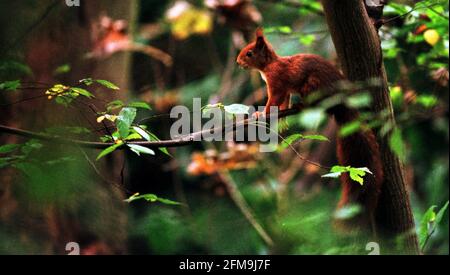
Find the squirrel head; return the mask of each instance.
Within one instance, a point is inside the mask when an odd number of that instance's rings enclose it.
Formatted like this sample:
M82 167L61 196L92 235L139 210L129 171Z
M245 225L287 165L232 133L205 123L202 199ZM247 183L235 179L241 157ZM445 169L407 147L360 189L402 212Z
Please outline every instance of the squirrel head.
M270 63L275 60L277 56L269 42L265 39L262 28L258 28L256 32L256 37L255 41L243 48L237 58L237 63L242 67L246 69L251 68L262 70Z

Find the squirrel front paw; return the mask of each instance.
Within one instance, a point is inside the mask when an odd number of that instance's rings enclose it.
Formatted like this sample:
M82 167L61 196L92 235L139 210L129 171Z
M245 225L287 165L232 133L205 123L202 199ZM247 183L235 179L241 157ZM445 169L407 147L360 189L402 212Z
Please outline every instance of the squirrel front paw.
M266 115L266 113L264 112L257 111L252 114L252 118L257 119L259 119L261 117L265 117Z

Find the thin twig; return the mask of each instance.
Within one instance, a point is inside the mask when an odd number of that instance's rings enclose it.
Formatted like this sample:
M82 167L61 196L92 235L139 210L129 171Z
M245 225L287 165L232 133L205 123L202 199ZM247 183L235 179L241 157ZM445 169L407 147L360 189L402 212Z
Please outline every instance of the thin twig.
M438 4L431 4L431 5L415 7L410 10L407 12L403 14L390 18L387 20L382 20L382 25L385 25L399 18L401 18L408 15L417 10L422 9L429 9Z
M267 245L272 246L274 244L272 239L265 230L258 222L254 216L251 209L243 197L229 173L224 171L218 173L222 181L225 185L230 196L245 217L254 228Z
M90 159L86 152L81 148L79 148L83 155L94 171L101 179L107 183L108 183L115 187L121 191L125 191L128 195L130 195L133 193L127 189L114 181L107 179L99 170L96 166L94 162Z

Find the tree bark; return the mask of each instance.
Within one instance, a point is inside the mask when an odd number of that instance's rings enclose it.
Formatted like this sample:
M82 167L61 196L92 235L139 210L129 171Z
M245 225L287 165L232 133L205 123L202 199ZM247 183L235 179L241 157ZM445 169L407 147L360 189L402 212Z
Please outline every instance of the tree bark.
M395 122L391 100L389 96L389 92L379 36L368 15L362 0L347 0L343 1L329 0L322 0L326 20L344 73L350 81L366 81L372 79L380 80L380 86L370 89L373 100L372 111L378 113L387 110L389 114L387 118L394 126ZM395 253L402 253L415 254L419 253L417 238L408 193L405 186L402 166L398 158L390 149L388 140L390 135L378 136L378 140L384 169L384 181L377 209L376 224L380 234L385 241L384 246L394 249ZM396 242L395 238L401 236L402 244L400 249Z

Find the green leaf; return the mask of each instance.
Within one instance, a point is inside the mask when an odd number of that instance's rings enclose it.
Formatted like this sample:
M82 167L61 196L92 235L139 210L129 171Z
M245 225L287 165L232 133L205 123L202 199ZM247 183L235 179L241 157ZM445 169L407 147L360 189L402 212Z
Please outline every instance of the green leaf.
M98 155L96 160L98 160L103 157L113 152L118 148L124 144L121 142L116 144L115 144L105 149Z
M151 107L146 102L138 101L134 102L132 102L127 105L130 107L140 108L144 109L151 110Z
M224 108L225 112L236 115L243 114L249 114L249 106L248 106L241 104L230 104L232 105L228 105L224 106Z
M124 201L129 203L134 201L142 199L152 202L156 202L158 197L154 194L146 194L140 195L139 193L135 193L127 199L125 200Z
M367 167L363 167L357 168L350 167L350 170L354 169L357 170L362 171L366 173L373 174Z
M70 72L71 68L72 67L68 64L63 64L65 65L62 65L56 68L54 72L54 75L57 75L66 73Z
M106 80L96 80L94 81L101 85L107 88L114 90L120 90L120 88L114 84Z
M364 171L356 169L350 169L349 173L350 177L352 180L357 182L363 185L364 182L363 177L367 174Z
M438 226L442 219L449 205L449 201L447 201L445 205L439 210L437 214L435 213L436 205L431 206L426 212L423 216L420 223L418 235L419 237L419 243L422 251L424 249L427 241L435 231L436 227Z
M143 138L148 141L151 141L150 135L143 129L139 127L135 126L133 126L133 129Z
M19 147L21 146L18 144L7 144L5 145L0 146L0 154L5 154L10 153L14 151Z
M76 93L83 96L90 98L94 97L93 94L92 94L88 91L84 89L76 87L72 87L71 90Z
M166 155L170 157L172 157L172 155L171 155L166 147L159 147L158 149Z
M20 88L21 84L20 80L14 80L12 81L7 81L0 83L0 90L11 91L15 91Z
M330 141L325 136L319 135L307 135L305 136L301 134L292 134L283 140L279 146L279 150L283 150L287 148L293 144L295 142L300 139L314 140L325 141Z
M330 173L322 175L321 177L326 178L337 178L341 176L342 172L332 172L334 173Z
M155 153L152 149L144 147L139 145L131 144L127 144L128 147L134 152L138 155L140 156L140 153L146 154L155 155Z
M411 8L410 6L402 4L390 2L389 4L385 6L384 11L386 13L391 13L404 14L410 10Z
M300 44L304 45L305 46L310 46L315 40L316 39L314 35L312 34L308 34L306 35L301 35L299 39Z
M145 126L140 125L142 126L133 126L133 129L146 140L149 141L160 141L160 139L154 134L142 128ZM170 153L168 151L166 147L159 147L158 150L171 157L172 157Z
M354 121L347 123L342 126L339 131L339 135L342 137L345 137L350 135L359 131L361 127L361 122L359 121Z
M366 167L359 168L355 168L350 166L333 166L330 170L331 173L326 174L321 176L322 177L337 178L343 174L341 173L349 173L349 175L352 180L357 182L362 185L364 184L364 180L363 178L367 173L372 174L372 172Z
M421 248L421 250L423 250L430 233L430 223L434 221L436 216L434 209L438 206L434 205L433 204L426 212L423 216L421 220L418 234L419 240L419 244Z
M345 206L335 211L334 215L333 215L335 219L346 220L346 219L350 219L356 216L360 213L362 212L362 208L360 205L356 204L351 204L346 206Z
M120 112L116 120L116 125L118 129L120 137L125 139L128 135L130 130L131 125L133 122L136 116L136 112L137 112L136 108L126 107L120 111Z
M274 27L271 27L265 28L264 32L268 34L271 33L277 32L285 34L289 34L292 33L292 28L288 26L278 26Z
M436 225L440 223L446 210L447 210L449 205L449 201L446 202L446 203L439 211L436 215L435 223Z
M347 172L349 171L350 167L338 166L333 166L330 170L331 173L326 174L321 176L321 177L332 178L336 178L340 177L342 173Z
M401 131L399 128L395 128L392 133L389 139L389 145L392 151L403 161L406 159L406 149L403 140Z
M93 84L94 82L95 81L91 78L85 78L87 79L83 79L78 82L85 84L87 86L89 86Z
M181 203L171 200L163 198L158 197L157 200L158 201L164 204L169 205L182 205Z
M129 203L134 201L143 199L149 202L160 202L164 204L171 205L181 205L181 203L167 199L161 198L154 194L145 194L141 195L138 193L135 194L131 196L127 199L125 201Z
M126 140L140 140L142 138L140 134L136 133L132 133L128 135L125 139Z
M350 167L350 166L345 167L343 166L333 166L330 171L331 172L335 173L340 172L340 173L347 172L349 171Z
M291 27L287 26L280 26L279 28L278 26L278 31L285 34L289 34L293 32L292 31Z
M285 149L287 148L295 142L303 137L303 135L299 134L293 134L284 139L280 145L280 149Z
M431 108L435 106L438 102L438 100L435 96L431 95L421 95L417 97L416 102L426 108Z
M120 100L115 100L110 102L109 102L106 106L108 110L113 110L115 109L124 107L124 103Z
M307 136L302 136L303 139L314 140L324 141L328 141L330 140L326 137L322 135L305 135Z
M355 95L352 95L347 98L347 102L348 106L355 108L359 108L368 107L371 105L372 99L371 95L367 92L363 92L365 93L359 93Z

